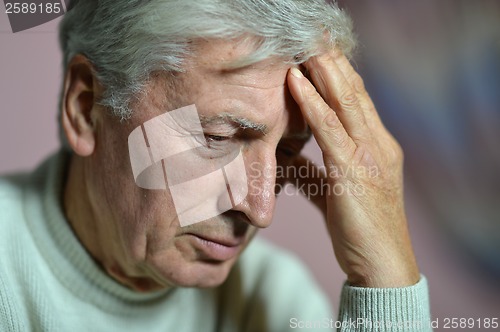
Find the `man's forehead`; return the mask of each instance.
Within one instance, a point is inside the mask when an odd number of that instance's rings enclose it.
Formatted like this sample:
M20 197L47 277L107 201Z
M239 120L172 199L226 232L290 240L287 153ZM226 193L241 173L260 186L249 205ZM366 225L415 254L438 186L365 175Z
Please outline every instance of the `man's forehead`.
M286 78L286 73L290 65L281 59L273 57L249 64L245 64L241 62L254 52L255 47L250 43L240 39L214 39L199 41L194 44L195 51L193 56L186 60L186 71L199 71L228 79L247 79L248 84L251 85L260 78L268 79L273 78L274 86L283 85Z
M290 65L277 58L271 58L238 68L234 68L233 64L252 53L253 49L249 44L238 40L201 40L194 44L195 50L194 55L186 61L186 71L181 75L188 80L182 80L189 85L184 86L184 92L195 98L202 124L207 125L227 123L241 128L254 130L265 134L271 131L283 111L288 112L291 116L285 129L284 136L306 141L310 136L307 126L300 115L300 111L288 91L286 84L286 77Z

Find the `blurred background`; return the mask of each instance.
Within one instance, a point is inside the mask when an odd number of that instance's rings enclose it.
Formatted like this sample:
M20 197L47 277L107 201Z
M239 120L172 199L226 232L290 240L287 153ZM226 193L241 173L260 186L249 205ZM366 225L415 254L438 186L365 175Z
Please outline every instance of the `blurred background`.
M405 185L407 209L411 233L420 269L429 281L433 318L439 318L441 327L444 318L500 318L500 0L431 0L409 1L383 0L358 0L339 2L353 17L360 44L353 62L361 74L384 122L405 149ZM5 10L0 15L0 174L30 170L58 148L56 115L59 91L62 80L61 57L57 41L57 27L58 19L19 33L12 33ZM303 197L283 195L278 201L275 222L260 235L294 252L308 265L336 308L345 276L338 267L320 214ZM309 142L304 153L320 164L321 155L314 142Z

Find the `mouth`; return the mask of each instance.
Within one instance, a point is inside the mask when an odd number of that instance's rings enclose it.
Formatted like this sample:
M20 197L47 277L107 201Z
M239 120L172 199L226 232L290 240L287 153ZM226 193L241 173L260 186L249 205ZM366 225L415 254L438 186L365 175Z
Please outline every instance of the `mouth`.
M243 238L225 237L213 237L191 233L187 233L186 236L188 236L192 239L193 245L200 255L203 260L222 262L229 260L237 256L241 249L244 243Z

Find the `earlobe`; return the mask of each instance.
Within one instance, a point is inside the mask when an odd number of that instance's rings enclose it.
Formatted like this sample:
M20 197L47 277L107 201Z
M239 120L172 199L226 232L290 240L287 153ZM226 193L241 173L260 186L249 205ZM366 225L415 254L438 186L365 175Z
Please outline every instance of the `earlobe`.
M94 76L91 63L87 58L81 55L76 55L70 62L66 70L61 117L62 115L62 124L69 144L75 153L83 157L91 155L94 151L96 135L95 127L95 123L92 118L96 93L96 84L94 84Z

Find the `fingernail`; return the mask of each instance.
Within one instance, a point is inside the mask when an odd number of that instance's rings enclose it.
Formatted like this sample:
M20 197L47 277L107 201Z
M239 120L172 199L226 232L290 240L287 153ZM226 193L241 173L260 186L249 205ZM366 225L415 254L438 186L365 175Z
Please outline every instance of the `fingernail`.
M294 77L299 78L300 78L304 77L302 73L298 68L294 67L292 68L291 69L291 73Z

